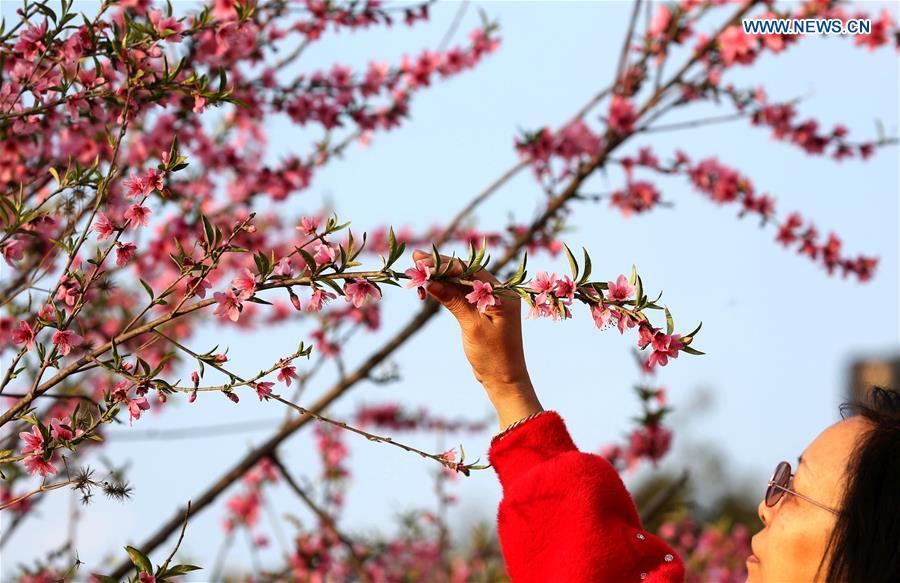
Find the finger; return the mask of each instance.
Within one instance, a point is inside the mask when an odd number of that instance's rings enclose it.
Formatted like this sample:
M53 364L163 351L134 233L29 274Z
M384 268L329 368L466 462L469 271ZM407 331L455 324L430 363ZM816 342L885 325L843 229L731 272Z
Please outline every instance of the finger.
M465 296L471 292L471 288L454 282L434 280L426 283L425 288L428 293L444 306L461 322L473 315L475 309L468 301ZM413 254L413 258L416 262L420 262L427 267L434 267L434 262L431 254L417 249ZM450 276L458 276L465 270L463 265L457 258L446 273ZM447 263L451 261L449 257L441 256L441 272Z
M448 257L440 254L441 264L440 270L443 276L456 277L463 273L465 266L461 259ZM415 250L413 253L413 260L417 262L421 260L425 266L434 267L433 254L422 250ZM501 283L491 272L481 269L471 275L471 278L494 284ZM448 271L444 273L447 263L453 261Z

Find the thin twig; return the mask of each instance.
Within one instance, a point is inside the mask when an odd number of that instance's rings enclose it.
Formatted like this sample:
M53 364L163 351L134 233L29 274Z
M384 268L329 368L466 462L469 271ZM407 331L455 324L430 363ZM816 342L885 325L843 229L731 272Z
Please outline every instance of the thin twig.
M322 523L326 524L328 528L332 530L340 541L346 548L348 552L352 563L360 579L366 582L371 582L372 578L366 570L364 564L363 559L357 554L352 541L338 529L333 518L313 501L309 495L303 490L280 460L276 454L270 457L273 462L278 468L288 485L316 515Z

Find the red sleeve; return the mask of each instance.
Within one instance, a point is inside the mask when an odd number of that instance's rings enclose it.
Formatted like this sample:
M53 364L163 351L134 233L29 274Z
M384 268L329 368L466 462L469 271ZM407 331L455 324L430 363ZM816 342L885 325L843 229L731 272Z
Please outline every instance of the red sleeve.
M638 583L681 583L684 579L684 565L672 548L657 537L643 530L635 505L615 469L601 456L579 452L558 413L548 411L517 426L493 442L488 455L504 490L498 513L498 532L508 573L513 583L583 582Z

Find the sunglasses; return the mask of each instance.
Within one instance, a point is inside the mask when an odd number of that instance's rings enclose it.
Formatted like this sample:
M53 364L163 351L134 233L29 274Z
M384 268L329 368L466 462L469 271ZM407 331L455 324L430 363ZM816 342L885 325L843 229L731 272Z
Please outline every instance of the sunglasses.
M835 515L839 515L838 511L826 505L811 499L803 495L798 493L791 488L794 475L791 470L791 465L786 461L782 461L776 467L772 477L768 482L768 486L765 497L766 506L774 507L781 499L786 492L806 501Z

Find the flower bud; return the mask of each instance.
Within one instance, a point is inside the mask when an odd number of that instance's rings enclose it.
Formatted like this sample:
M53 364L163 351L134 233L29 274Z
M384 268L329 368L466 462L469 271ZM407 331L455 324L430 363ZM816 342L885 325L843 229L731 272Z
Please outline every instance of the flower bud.
M424 301L426 298L426 292L425 288L421 286L417 288L417 292L419 299Z
M198 386L200 381L199 374L195 371L193 371L191 377L195 390ZM196 391L193 393L195 394L197 392Z
M225 392L224 391L225 396L229 398L232 402L237 403L239 402L239 398L235 393L229 391Z
M302 306L300 298L290 289L289 290L290 300L292 304L297 311L302 311Z
M196 400L197 396L197 392L196 390L191 392L188 398L188 402L191 403L192 403Z

